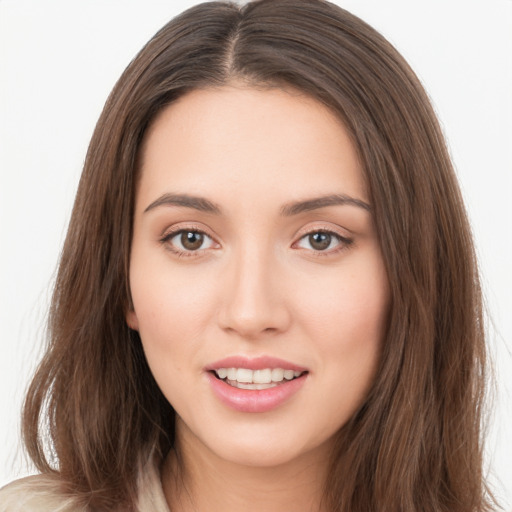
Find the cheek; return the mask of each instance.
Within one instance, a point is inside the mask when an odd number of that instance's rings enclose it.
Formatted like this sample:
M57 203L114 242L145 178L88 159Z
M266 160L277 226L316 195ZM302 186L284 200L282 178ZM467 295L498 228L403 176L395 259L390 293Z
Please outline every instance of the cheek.
M330 419L326 424L332 433L348 421L362 405L371 387L375 377L386 327L388 299L385 287L378 294L373 286L366 289L351 285L347 282L345 287L341 287L328 296L330 300L324 302L323 309L317 309L317 321L310 328L315 331L314 337L317 341L319 360L318 366L323 392L319 401L319 406L323 411L327 411Z
M335 396L343 395L343 400L331 398L334 404L333 414L345 419L352 414L364 398L374 378L385 333L389 306L389 290L387 277L380 259L377 254L364 258L354 259L354 264L345 266L343 270L323 279L317 279L315 287L309 285L309 293L300 293L300 301L301 315L304 328L308 333L308 338L314 341L318 358L317 365L325 389L332 390Z
M196 355L201 348L202 330L208 312L206 306L210 301L204 288L199 293L193 283L184 279L183 272L171 272L168 265L145 265L141 268L136 265L137 260L133 259L130 280L133 304L143 348L150 369L160 389L169 402L179 410L185 410L191 400L187 394L180 390L187 389L192 393L196 384L192 378L196 374L202 369L196 367Z
M174 339L194 338L196 334L202 327L211 307L213 290L210 282L199 275L183 271L167 262L165 256L156 258L148 263L143 254L139 259L136 254L132 259L130 275L130 283L133 305L142 339L155 343L162 343L166 345ZM143 265L138 264L139 260L144 261Z
M296 290L305 327L316 333L314 337L320 340L329 340L342 351L345 345L348 349L353 345L380 343L384 334L389 305L389 290L387 277L380 259L372 258L355 260L353 265L348 265L339 272L335 272L311 282L301 291Z
M212 295L215 291L209 283L196 274L193 278L189 273L170 265L165 256L151 260L149 256L133 254L130 273L130 283L133 304L143 348L150 368L160 388L168 400L174 404L176 391L191 377L190 369L200 372L201 368L195 368L196 355L200 349L205 327L212 314L212 304L216 303Z
M326 375L330 376L332 381L343 381L357 389L356 382L363 388L367 387L372 379L376 368L385 331L387 314L387 302L384 297L368 296L352 293L350 299L343 296L333 297L332 301L326 303L324 309L318 312L315 322L311 327L317 333L313 336L318 342L318 347L325 363L331 371L326 371Z

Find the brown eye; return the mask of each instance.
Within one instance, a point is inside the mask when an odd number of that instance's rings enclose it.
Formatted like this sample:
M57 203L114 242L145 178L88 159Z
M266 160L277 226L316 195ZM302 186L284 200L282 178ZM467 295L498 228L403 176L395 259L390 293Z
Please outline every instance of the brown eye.
M192 251L198 250L202 245L204 241L204 236L202 233L190 231L182 231L180 238L180 242L184 249Z
M167 245L169 249L176 253L183 254L202 251L203 250L212 248L215 244L214 240L206 234L200 231L183 229L169 234L163 237L161 241Z
M299 241L294 245L302 249L306 249L315 253L319 253L332 254L340 250L349 246L353 243L353 240L342 236L337 233L328 231L319 230L317 231L313 231L301 237Z
M331 245L332 237L329 233L322 232L312 233L312 234L308 235L308 240L311 247L316 250L321 251L326 250Z

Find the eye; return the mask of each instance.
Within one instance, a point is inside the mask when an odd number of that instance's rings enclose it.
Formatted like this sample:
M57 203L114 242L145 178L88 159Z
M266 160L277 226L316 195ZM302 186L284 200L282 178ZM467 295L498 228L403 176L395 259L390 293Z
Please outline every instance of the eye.
M212 238L203 232L197 230L184 229L169 233L163 237L161 241L167 244L172 251L180 254L193 252L208 249L214 246L214 242Z
M335 252L351 244L353 240L351 240L331 231L319 230L307 234L300 238L296 245L298 247L304 249L312 250L316 252L326 252L330 253Z

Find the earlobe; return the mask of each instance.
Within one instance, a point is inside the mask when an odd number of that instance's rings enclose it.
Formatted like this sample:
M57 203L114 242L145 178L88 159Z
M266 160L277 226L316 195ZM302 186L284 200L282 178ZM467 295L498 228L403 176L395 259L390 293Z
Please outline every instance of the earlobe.
M130 329L138 331L139 326L138 325L138 319L136 314L134 310L130 309L126 314L126 321Z

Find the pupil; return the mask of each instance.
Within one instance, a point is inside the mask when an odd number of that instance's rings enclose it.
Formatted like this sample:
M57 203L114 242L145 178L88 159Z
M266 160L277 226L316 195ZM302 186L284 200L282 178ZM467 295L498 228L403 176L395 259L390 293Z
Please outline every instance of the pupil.
M196 250L200 248L203 242L203 236L201 233L193 232L183 232L181 236L181 242L184 248L188 250Z
M331 242L331 235L327 233L316 233L309 235L309 242L313 248L320 251L324 250L328 248Z

